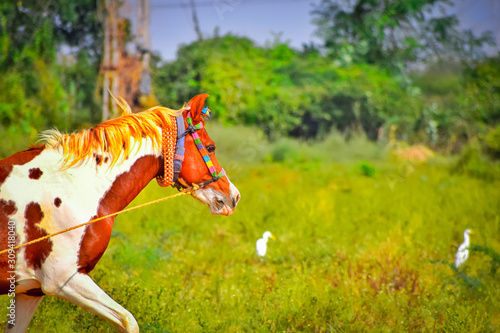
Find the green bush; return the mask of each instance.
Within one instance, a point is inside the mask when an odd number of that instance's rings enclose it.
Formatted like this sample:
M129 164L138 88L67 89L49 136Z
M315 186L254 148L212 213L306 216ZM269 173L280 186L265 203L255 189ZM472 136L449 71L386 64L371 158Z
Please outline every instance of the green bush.
M371 164L367 162L364 162L359 165L362 175L369 177L374 177L375 175L375 167L371 165Z
M273 143L271 147L271 153L270 159L274 162L297 162L301 160L300 153L300 147L291 140L282 139Z
M490 131L487 135L485 139L485 144L487 153L492 157L498 159L500 158L500 126L497 126L496 128Z
M418 91L402 84L402 79L377 66L356 63L341 68L317 52L298 51L279 41L267 47L257 47L250 39L227 35L195 42L180 48L178 52L178 60L167 63L156 60L154 72L155 90L161 103L165 105L179 106L186 102L196 93L205 92L212 95L208 102L218 107L216 117L224 123L235 123L259 126L272 140L287 135L306 138L326 136L334 127L344 132L352 130L362 130L372 139L377 138L380 128L385 124L399 124L401 128L411 129L421 107Z
M454 172L471 175L478 178L491 180L500 179L500 164L489 159L481 153L481 148L477 140L473 140L469 145L465 147L459 156L452 170Z

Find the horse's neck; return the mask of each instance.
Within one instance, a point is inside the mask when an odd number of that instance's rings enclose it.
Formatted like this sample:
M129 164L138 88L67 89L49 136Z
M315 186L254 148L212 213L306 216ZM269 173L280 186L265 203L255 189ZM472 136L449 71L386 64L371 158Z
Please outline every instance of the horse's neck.
M99 203L99 210L101 215L109 214L121 210L127 206L141 191L152 179L156 177L162 168L162 159L160 153L153 148L151 141L144 138L140 145L140 149L134 149L130 155L112 167L108 167L105 162L106 156L102 156L100 161L96 158L95 165L99 176L106 180L106 187L105 192ZM140 144L136 143L137 147Z

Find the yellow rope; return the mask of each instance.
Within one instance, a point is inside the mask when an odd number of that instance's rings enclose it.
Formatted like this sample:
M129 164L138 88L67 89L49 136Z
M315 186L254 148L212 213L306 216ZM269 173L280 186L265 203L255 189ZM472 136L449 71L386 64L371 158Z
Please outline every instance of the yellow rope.
M194 188L185 189L179 193L166 197L153 201L126 209L104 216L100 217L84 223L62 230L52 234L47 235L25 243L18 245L17 246L0 251L0 255L9 251L10 250L15 250L44 240L69 231L85 226L116 215L127 212L150 205L173 198L183 195L188 194L193 194L191 193L199 187L194 184Z

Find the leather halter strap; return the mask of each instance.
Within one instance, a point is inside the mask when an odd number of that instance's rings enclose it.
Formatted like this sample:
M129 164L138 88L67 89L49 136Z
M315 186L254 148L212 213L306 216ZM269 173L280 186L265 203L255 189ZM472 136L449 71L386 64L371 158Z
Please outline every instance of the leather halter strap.
M183 138L186 134L191 134L195 144L203 159L212 177L210 180L203 182L197 185L201 188L205 187L209 184L216 181L224 176L225 176L225 171L223 168L218 174L209 156L208 152L202 143L197 132L199 130L203 128L203 124L201 122L195 125L193 124L192 117L190 112L188 112L187 117L188 128L183 133L179 135L179 138ZM206 107L201 113L205 116L210 116L210 110ZM184 185L179 182L182 187Z
M182 168L182 164L184 159L185 149L184 147L185 143L185 139L183 134L177 136L177 140L173 162L173 177L172 182L175 183L178 179ZM184 119L182 115L177 117L176 116L177 128L177 133L184 133L185 131Z

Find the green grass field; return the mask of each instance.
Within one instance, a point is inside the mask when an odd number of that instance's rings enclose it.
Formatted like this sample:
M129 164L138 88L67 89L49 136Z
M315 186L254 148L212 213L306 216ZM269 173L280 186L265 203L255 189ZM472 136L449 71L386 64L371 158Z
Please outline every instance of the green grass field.
M376 332L387 331L494 332L500 330L500 263L496 256L500 251L500 180L453 171L454 160L436 158L423 165L388 159L384 148L354 140L347 144L334 135L315 146L287 141L266 145L262 137L247 129L241 140L229 140L236 131L215 126L215 133L210 132L218 144L219 160L243 196L236 211L231 217L212 216L207 207L186 196L117 216L112 239L107 251L91 275L106 292L135 316L143 332ZM63 300L46 296L30 325L30 332L114 332L115 328L104 320ZM466 263L457 270L450 267L465 228L473 228L472 244L475 248ZM162 189L152 182L130 206L176 193L171 189ZM255 255L255 242L265 230L270 230L278 239L269 243L268 253L263 260ZM5 309L8 299L2 295L0 306Z

